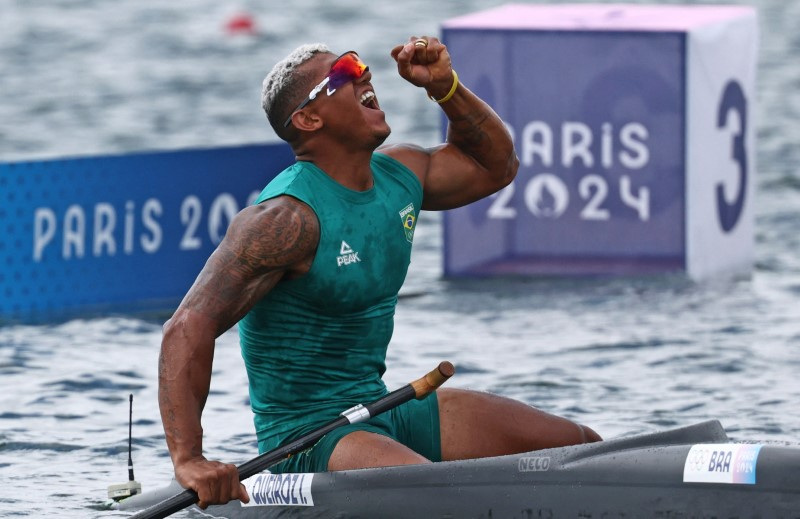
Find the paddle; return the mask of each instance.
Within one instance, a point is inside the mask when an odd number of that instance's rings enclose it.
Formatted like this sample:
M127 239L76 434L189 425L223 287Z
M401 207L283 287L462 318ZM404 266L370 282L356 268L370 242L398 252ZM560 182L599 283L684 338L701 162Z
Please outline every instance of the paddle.
M340 417L288 444L264 453L237 467L240 480L244 480L268 468L289 456L313 446L321 437L337 428L348 424L361 422L394 408L414 398L421 399L433 392L455 373L455 368L450 362L442 361L438 367L419 379L396 390L373 402L365 405L360 404L341 413ZM188 489L155 505L131 516L130 519L162 519L197 502L199 496L193 489Z

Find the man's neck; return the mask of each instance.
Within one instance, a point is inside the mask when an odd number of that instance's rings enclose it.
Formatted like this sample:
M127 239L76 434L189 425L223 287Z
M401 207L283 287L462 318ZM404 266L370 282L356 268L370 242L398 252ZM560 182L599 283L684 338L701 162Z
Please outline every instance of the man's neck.
M364 191L372 188L373 184L371 165L372 151L367 150L355 152L339 146L328 146L324 147L317 147L313 151L309 148L296 150L296 157L298 161L306 161L314 164L334 180L345 187L355 191Z

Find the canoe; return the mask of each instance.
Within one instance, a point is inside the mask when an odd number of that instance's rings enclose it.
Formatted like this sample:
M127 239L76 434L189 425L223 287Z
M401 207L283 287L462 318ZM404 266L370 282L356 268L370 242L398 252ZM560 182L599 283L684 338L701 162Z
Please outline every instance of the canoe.
M705 517L753 517L800 518L800 445L731 442L719 421L713 420L681 428L635 436L616 438L597 443L549 449L498 457L420 465L306 474L259 474L245 481L252 499L249 507L237 502L207 508L206 515L234 519L285 517L366 518L461 518L654 517L672 518ZM170 486L124 499L117 505L120 510L137 510L150 507L182 490L174 481Z

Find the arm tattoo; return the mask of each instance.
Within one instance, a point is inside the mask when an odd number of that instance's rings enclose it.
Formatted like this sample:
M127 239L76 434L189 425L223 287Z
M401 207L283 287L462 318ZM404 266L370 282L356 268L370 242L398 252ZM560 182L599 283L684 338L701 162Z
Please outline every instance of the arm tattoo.
M288 197L283 197L249 209L234 220L224 240L212 255L187 296L185 303L193 309L210 316L228 327L256 302L256 297L263 296L260 289L265 281L271 288L288 271L294 269L302 271L310 267L319 237L319 227L315 214L308 206Z
M484 109L454 116L450 120L448 140L469 155L474 156L490 152L492 148L492 143L489 134L484 130L483 126L490 116Z

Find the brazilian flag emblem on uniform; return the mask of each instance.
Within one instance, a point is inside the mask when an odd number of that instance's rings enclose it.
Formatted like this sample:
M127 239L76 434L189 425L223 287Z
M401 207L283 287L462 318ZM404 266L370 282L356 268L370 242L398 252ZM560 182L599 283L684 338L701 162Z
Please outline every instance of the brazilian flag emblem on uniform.
M409 243L413 243L413 238L416 219L413 203L409 203L404 209L402 209L399 213L402 222L405 235Z

